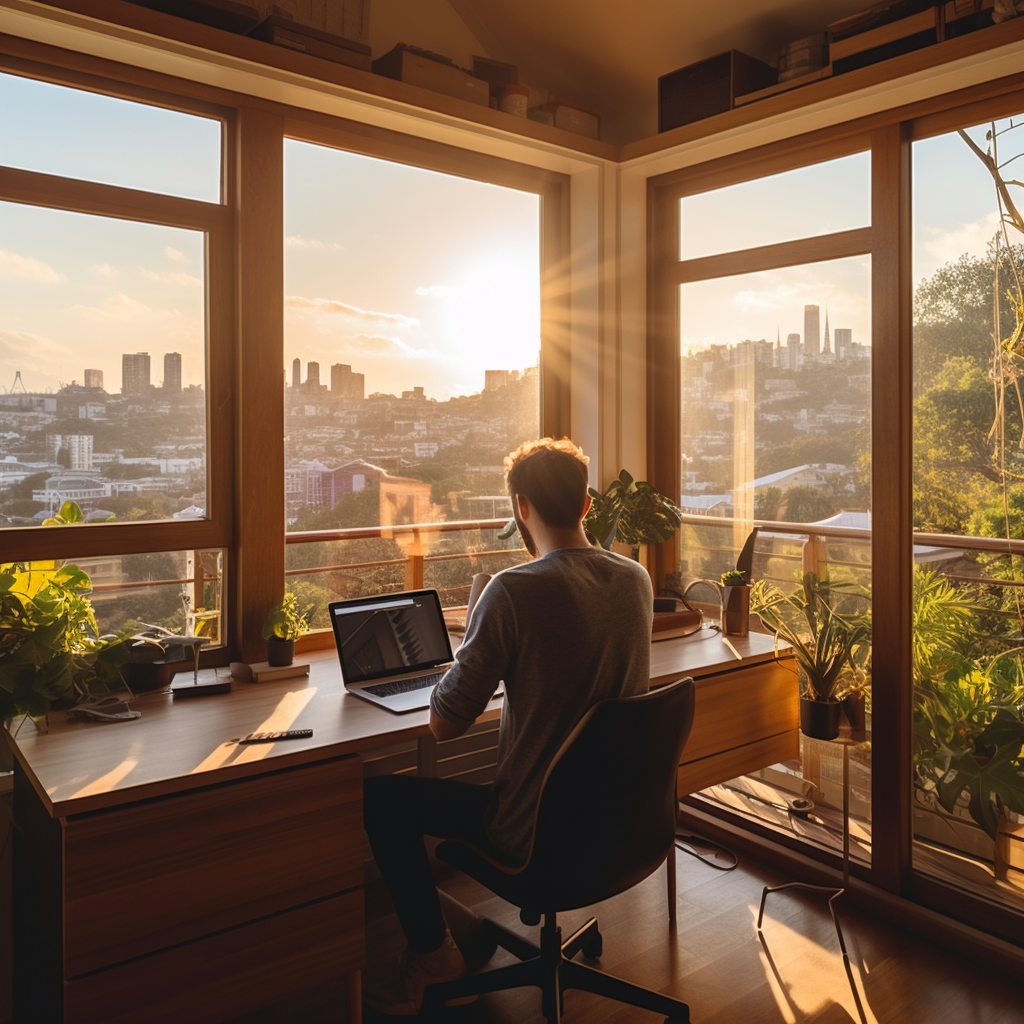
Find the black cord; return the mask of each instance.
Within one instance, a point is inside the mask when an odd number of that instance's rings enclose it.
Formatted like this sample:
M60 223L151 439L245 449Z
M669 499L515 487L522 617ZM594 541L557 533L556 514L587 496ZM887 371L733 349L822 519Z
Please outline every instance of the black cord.
M706 839L702 837L676 832L675 837L675 844L676 848L692 856L708 866L721 871L730 871L736 868L739 862L735 853L726 847ZM693 843L711 850L720 851L730 857L732 862L724 865L718 863L713 859L699 853L688 845Z

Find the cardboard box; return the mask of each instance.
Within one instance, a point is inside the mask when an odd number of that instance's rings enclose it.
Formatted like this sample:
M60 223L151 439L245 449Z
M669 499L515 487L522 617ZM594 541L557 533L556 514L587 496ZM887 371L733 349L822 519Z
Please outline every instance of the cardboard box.
M663 132L733 109L738 95L753 92L777 84L777 73L774 67L738 51L732 50L662 76L658 79L658 131Z
M600 139L600 119L598 114L580 106L559 101L552 101L532 108L528 112L531 119L550 124L555 127L594 139Z
M443 58L436 55L427 56L425 52L400 44L386 54L372 62L372 70L377 74L488 107L490 90L488 83L477 78Z
M371 49L364 44L327 33L276 15L267 18L249 32L250 36L290 49L367 71L371 71Z

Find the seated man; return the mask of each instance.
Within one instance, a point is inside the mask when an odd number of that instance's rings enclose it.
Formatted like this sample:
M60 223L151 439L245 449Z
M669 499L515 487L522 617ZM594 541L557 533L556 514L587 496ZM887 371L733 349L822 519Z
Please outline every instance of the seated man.
M439 740L458 737L472 725L503 680L505 692L494 784L489 787L424 777L384 776L366 780L363 815L370 843L409 944L396 979L366 999L372 1008L394 1015L415 1015L426 984L458 978L466 971L465 961L446 926L423 837L467 839L508 863L522 862L528 855L538 791L548 763L588 709L602 699L642 693L648 689L653 587L646 572L637 562L588 544L581 521L589 508L587 458L571 441L546 438L526 443L505 459L506 483L520 533L533 561L496 573L481 594L454 663L431 695L430 729Z

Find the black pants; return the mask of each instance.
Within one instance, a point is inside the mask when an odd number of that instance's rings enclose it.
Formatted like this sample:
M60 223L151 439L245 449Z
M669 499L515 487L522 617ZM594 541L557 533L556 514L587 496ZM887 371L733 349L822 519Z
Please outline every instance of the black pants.
M414 776L378 776L366 780L364 787L364 824L376 862L389 891L409 946L417 953L431 952L441 946L446 928L423 836L445 839L461 839L500 855L487 840L484 827L485 810L490 796L490 788L451 780Z

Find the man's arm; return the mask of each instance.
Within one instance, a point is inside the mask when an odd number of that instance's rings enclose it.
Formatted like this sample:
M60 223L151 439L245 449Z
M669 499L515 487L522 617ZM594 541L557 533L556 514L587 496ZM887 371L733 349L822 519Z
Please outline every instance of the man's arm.
M456 738L466 732L473 723L469 721L451 721L440 716L431 707L429 721L429 727L436 740L447 740Z

